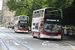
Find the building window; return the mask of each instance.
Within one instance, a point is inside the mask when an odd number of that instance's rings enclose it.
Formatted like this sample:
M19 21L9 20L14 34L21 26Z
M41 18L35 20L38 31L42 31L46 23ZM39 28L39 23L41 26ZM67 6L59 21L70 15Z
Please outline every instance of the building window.
M6 17L6 14L5 15Z
M8 12L9 12L9 11L8 10Z
M6 13L6 10L5 11Z
M9 18L9 13L8 16Z

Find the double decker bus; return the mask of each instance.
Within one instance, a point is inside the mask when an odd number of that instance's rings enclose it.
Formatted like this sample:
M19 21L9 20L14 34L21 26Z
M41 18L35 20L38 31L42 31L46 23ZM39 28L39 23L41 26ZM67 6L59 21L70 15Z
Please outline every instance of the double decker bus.
M31 28L33 39L34 37L41 38L46 38L59 39L61 40L62 28L62 19L61 21L62 17L62 10L61 9L49 7L50 8L45 8L33 11L32 25L32 28Z
M23 32L27 33L28 31L29 19L29 17L24 15L19 15L21 16L16 16L14 19L14 31L17 32Z

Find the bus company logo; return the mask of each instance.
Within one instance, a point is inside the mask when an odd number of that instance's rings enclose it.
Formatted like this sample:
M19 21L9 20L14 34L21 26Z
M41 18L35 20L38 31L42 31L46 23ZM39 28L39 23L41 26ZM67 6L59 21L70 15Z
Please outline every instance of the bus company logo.
M19 22L22 23L28 23L26 22Z

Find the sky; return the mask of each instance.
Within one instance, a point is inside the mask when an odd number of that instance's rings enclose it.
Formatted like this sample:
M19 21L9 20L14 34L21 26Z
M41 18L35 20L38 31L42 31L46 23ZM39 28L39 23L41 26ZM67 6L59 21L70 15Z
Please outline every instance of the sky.
M0 10L2 10L2 1L0 0Z

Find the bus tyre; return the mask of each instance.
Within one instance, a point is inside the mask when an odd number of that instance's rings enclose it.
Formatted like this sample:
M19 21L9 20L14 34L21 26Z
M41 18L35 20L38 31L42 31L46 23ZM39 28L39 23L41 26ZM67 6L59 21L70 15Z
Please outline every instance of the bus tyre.
M40 39L40 32L38 35L38 39Z
M32 34L33 38L37 38L34 36L34 33Z
M64 39L60 38L62 39L57 39L58 41L62 41Z
M26 34L27 34L27 32L23 32Z
M14 30L16 34L18 32Z

